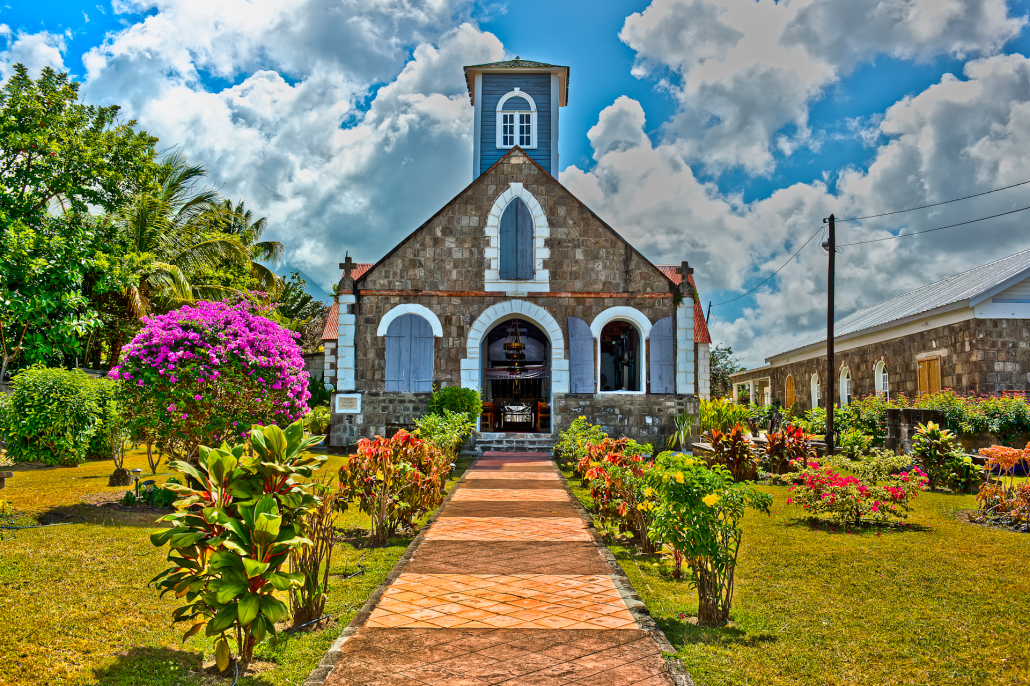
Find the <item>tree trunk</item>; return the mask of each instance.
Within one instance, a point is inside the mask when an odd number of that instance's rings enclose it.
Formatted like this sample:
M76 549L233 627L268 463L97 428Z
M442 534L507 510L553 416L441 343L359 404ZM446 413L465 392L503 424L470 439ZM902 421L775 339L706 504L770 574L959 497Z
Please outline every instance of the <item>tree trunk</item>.
M698 626L713 627L718 627L726 625L729 619L729 601L723 594L716 577L708 572L699 573L698 584Z

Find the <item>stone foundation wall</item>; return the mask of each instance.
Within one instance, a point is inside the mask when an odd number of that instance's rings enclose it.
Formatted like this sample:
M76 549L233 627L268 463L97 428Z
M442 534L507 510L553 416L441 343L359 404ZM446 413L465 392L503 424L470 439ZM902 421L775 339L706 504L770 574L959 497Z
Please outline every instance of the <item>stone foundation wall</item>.
M606 432L613 436L627 436L641 442L652 443L656 449L662 449L668 436L675 430L674 418L686 412L698 412L699 402L695 396L671 395L617 394L607 395L566 394L554 396L554 436L563 431L579 416L585 416L590 422L602 426Z
M404 393L366 392L362 394L361 413L334 413L330 435L330 445L336 447L349 447L355 445L360 439L377 435L389 436L399 428L413 429L415 419L425 414L431 397L431 393Z

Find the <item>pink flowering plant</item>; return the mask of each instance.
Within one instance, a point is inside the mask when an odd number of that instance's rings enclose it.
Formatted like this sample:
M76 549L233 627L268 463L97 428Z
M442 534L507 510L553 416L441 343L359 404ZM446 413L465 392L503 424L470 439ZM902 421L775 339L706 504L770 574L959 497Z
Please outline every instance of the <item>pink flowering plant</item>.
M803 463L797 463L799 470L785 476L792 482L787 503L797 505L813 516L827 516L845 527L861 525L865 521L881 523L904 519L911 510L909 503L921 491L927 488L928 477L920 468L915 466L907 470L885 476L879 481L867 482L855 476L839 472L831 465L822 464L817 460L811 459Z
M155 441L159 448L180 459L195 460L200 444L214 445L246 436L252 425L289 425L308 413L308 375L297 339L299 335L256 313L249 303L201 302L146 319L143 328L122 351L122 363L111 370L109 377L120 381L119 391L132 436L139 441Z

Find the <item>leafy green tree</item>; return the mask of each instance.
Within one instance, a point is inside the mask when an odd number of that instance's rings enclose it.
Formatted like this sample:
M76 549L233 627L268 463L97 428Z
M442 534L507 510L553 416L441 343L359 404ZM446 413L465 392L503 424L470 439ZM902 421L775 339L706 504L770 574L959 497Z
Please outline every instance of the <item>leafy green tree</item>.
M284 243L276 241L262 240L262 236L267 227L267 217L256 217L243 201L239 201L234 205L231 200L225 199L209 213L212 228L221 233L236 239L245 246L249 255L249 261L246 265L258 288L277 297L284 286L282 278L266 266L263 262L277 262L281 260L285 251Z
M731 375L744 369L736 357L731 346L717 345L710 350L710 391L713 398L725 397L730 395L732 388Z

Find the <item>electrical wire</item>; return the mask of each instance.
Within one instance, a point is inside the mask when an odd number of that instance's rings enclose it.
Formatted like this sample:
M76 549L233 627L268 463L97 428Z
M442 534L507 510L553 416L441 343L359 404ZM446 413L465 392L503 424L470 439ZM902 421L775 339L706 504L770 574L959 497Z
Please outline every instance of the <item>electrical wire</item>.
M889 211L865 216L835 219L838 222L855 222L870 219L899 214L922 209L926 209L982 196L1028 184L1030 184L1030 179L1016 183L977 193L942 201L904 209Z
M923 234L962 226L995 218L1030 210L1030 206L1024 207L979 218L909 233L904 233L883 237L847 243L839 244L836 246L840 248L911 237Z
M818 235L823 231L824 227L820 226L809 238L804 241L799 248L792 253L790 257L771 274L747 291L730 299L714 304L714 308L734 302L747 296L753 293L767 283L779 273Z

